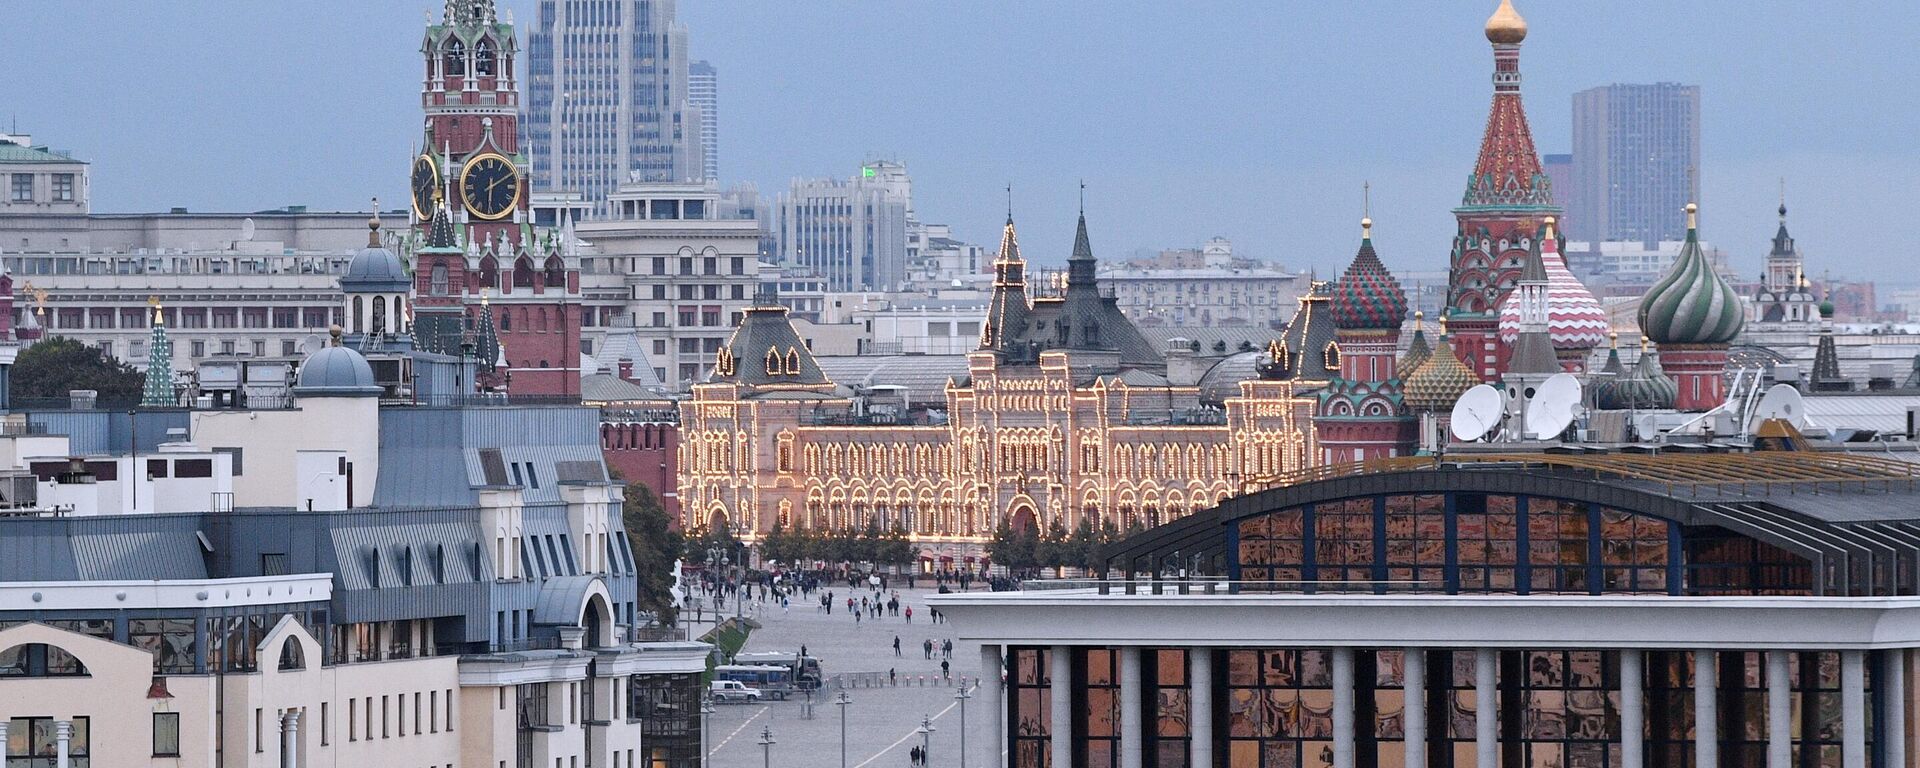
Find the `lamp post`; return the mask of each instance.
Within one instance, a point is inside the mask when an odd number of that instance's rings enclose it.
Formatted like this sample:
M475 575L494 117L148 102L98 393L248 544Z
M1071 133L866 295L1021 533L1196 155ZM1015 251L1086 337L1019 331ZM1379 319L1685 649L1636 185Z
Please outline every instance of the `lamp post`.
M763 747L763 768L771 768L771 748L776 742L771 733L770 726L763 727L763 731L757 743Z
M967 733L966 702L973 697L972 689L978 686L977 682L971 688L963 683L954 697L959 703L960 728L959 733L959 768L966 768L966 737Z
M701 755L700 766L705 767L710 756L710 750L707 746L710 742L710 717L716 710L710 695L703 695L700 709L701 717Z
M840 712L840 768L846 768L847 762L847 707L853 701L845 690L840 690L834 701Z
M933 726L929 715L923 715L922 723L916 730L922 737L923 741L922 748L922 765L931 766L930 751L930 735L937 729Z

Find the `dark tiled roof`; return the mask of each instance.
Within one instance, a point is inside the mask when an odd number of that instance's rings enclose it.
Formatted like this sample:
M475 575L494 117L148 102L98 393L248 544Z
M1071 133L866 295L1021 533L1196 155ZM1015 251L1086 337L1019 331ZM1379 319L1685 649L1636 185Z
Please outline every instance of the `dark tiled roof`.
M749 307L741 324L730 338L717 359L711 381L734 383L747 386L794 385L822 387L831 385L804 342L799 337L788 320L785 306L764 306Z

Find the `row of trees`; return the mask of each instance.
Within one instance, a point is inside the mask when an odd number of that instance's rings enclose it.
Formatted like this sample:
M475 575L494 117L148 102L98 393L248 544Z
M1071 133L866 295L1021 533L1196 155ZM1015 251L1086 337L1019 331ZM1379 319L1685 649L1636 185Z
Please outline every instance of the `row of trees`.
M909 539L905 530L899 527L883 528L875 521L870 521L866 527L857 530L849 526L838 530L788 529L779 523L761 540L760 549L763 558L784 563L819 561L834 563L910 564L917 559L920 550Z
M1074 567L1095 571L1102 569L1109 548L1114 544L1145 529L1138 519L1131 520L1124 526L1109 523L1096 516L1088 516L1070 530L1057 519L1043 533L1034 527L1014 528L1004 518L985 547L993 563L1018 571L1039 568Z

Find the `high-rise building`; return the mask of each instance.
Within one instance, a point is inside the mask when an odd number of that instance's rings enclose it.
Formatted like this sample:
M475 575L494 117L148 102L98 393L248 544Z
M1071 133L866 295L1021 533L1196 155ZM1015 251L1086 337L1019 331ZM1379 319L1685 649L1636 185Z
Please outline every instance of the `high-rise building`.
M1563 199L1571 213L1569 226L1571 239L1594 241L1634 241L1650 246L1661 241L1683 241L1686 231L1683 210L1686 203L1699 200L1700 114L1700 86L1671 83L1613 84L1577 92L1573 98L1573 196Z
M698 131L702 153L702 180L718 181L718 118L717 71L711 63L703 60L692 62L689 68L687 101L690 108L698 111Z
M690 95L686 29L675 20L675 0L540 0L537 20L528 39L529 75L525 136L533 166L535 191L577 191L600 212L605 212L607 197L625 182L677 182L695 179L703 174L699 121L688 102Z
M907 230L911 209L910 184L903 165L878 160L864 164L859 175L851 179L796 179L778 204L780 259L812 268L826 278L830 291L885 290L897 286L907 278Z

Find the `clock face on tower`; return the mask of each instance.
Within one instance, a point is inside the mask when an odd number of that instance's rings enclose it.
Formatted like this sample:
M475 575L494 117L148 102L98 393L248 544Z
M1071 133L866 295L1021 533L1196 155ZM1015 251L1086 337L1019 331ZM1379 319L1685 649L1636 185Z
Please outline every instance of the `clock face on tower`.
M498 220L508 217L517 207L520 196L519 172L516 166L507 158L496 153L489 152L470 157L463 167L460 178L460 188L466 209L475 217L486 220Z
M422 154L414 161L410 182L413 211L417 218L423 221L431 218L441 183L439 167L431 155Z

